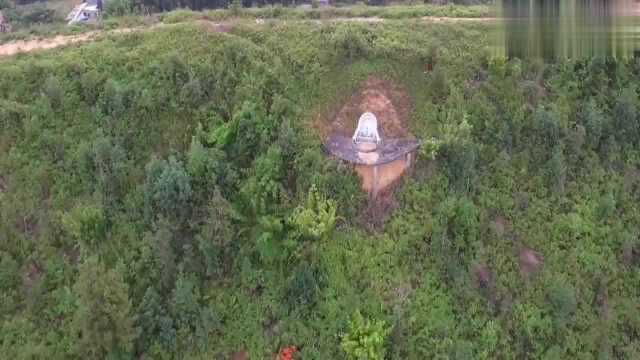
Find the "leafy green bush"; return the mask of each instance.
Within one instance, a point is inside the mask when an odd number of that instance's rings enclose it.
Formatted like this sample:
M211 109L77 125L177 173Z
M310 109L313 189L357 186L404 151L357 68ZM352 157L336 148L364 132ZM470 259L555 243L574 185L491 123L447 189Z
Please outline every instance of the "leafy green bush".
M94 205L88 205L80 204L67 213L63 215L62 222L64 229L88 250L97 248L106 240L107 232L107 221L105 217L103 209Z
M229 7L228 8L232 15L237 16L240 14L240 10L242 9L242 4L241 0L233 0L229 3Z
M104 80L99 72L93 70L87 72L83 74L80 81L81 83L83 100L87 103L94 106L97 101L102 90L102 85Z
M51 76L45 82L43 91L45 95L51 104L52 108L56 109L61 106L64 98L64 94L59 81L55 77Z
M346 354L348 359L359 360L380 360L384 359L386 350L384 346L385 340L390 331L384 321L365 319L358 310L356 311L349 322L348 332L343 337L341 343L341 347Z
M230 203L221 195L219 191L215 191L212 196L209 205L209 216L205 222L201 232L197 238L198 242L198 247L204 258L204 265L207 277L216 274L221 274L223 269L228 267L223 265L231 262L229 251L229 247L233 244L235 237L232 221L238 217L234 211Z
M345 24L345 25L337 27L331 38L331 43L335 48L340 57L349 60L365 57L369 53L374 41L374 34L367 28L363 26L355 24Z
M153 159L146 167L145 198L147 208L150 213L159 213L170 218L175 218L179 219L186 215L190 210L189 206L192 194L191 179L189 175L185 170L182 162L171 156L168 160Z
M14 260L10 254L4 252L0 252L0 288L7 292L12 289L15 288L18 283L18 273L19 267L18 263Z
M336 205L334 201L327 199L319 193L315 186L311 186L305 206L300 206L295 209L289 220L289 221L299 234L304 238L319 240L329 237L335 228L336 218Z
M54 22L56 19L54 11L43 4L31 4L17 8L8 9L5 14L10 22L14 24L18 24L25 26L40 24L48 24Z
M628 88L623 90L617 98L613 109L613 113L617 128L620 138L627 142L636 143L640 140L640 125L638 122L638 96L634 88Z
M467 120L466 114L463 114L462 120L452 119L448 119L442 128L442 139L438 149L440 156L445 162L448 175L452 182L458 189L467 191L471 189L473 184L475 173L475 169L477 158L477 148L471 136L471 126Z
M172 319L163 305L159 294L152 288L148 288L137 310L136 324L140 331L140 335L137 340L138 347L142 349L149 349L156 343L166 351L173 351L176 346L176 334Z
M198 16L198 13L192 10L188 9L179 9L163 14L161 19L163 23L168 24L173 24L183 22L194 19Z
M575 296L575 292L571 286L559 282L555 282L549 290L548 295L548 299L553 310L555 316L559 323L566 323L575 313L577 309L577 302Z
M323 284L323 280L318 272L318 269L307 263L303 262L297 268L288 284L286 292L286 299L291 309L296 309L302 307L309 307L313 306L321 295L321 288Z
M79 268L79 276L73 290L78 300L78 307L73 319L73 327L77 334L75 346L78 356L83 357L101 357L117 355L124 356L132 351L135 334L131 314L131 305L128 295L128 287L120 275L115 270L107 269L94 257L86 260Z
M284 170L281 151L277 146L271 146L267 152L256 159L254 165L254 173L242 186L240 192L244 198L249 210L256 214L267 214L275 208L275 207L285 195L281 182Z

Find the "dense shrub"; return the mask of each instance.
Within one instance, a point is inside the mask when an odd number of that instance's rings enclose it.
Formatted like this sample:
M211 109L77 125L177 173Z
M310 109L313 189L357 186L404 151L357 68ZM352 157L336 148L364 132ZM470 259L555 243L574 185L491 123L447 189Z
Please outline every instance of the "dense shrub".
M170 218L181 218L189 212L189 206L192 194L191 179L189 175L185 170L182 162L173 157L171 157L167 160L154 159L146 166L145 199L147 208L150 213L159 213Z
M133 14L134 10L134 2L130 0L110 0L105 2L104 9L104 13L105 17L111 17L124 16Z
M29 5L11 9L7 9L5 15L12 24L19 24L23 26L37 24L45 24L54 22L56 19L54 11L43 4L34 3Z
M129 289L120 276L115 270L107 269L94 258L90 258L79 267L79 277L73 288L78 300L78 307L73 320L73 327L77 335L75 345L79 357L103 357L109 354L120 354L124 355L132 351L133 340L135 336L131 314L131 304L127 293Z
M301 263L297 268L287 287L286 294L286 300L292 309L296 309L300 307L310 307L314 305L320 296L322 281L318 269L307 263Z

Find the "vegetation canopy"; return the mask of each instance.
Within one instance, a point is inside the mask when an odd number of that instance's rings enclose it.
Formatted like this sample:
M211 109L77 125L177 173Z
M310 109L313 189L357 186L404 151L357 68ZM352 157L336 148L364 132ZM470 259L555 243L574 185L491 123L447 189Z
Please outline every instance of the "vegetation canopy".
M403 21L368 22L275 22L267 26L237 24L226 33L205 31L199 24L184 24L112 36L78 46L0 59L0 352L4 358L124 359L231 358L269 359L278 354L305 359L640 359L640 208L640 127L638 90L640 62L596 58L547 64L531 59L492 58L488 24ZM372 75L405 90L408 131L423 143L411 173L396 186L381 209L383 221L374 216L352 168L322 152L322 134L345 103Z

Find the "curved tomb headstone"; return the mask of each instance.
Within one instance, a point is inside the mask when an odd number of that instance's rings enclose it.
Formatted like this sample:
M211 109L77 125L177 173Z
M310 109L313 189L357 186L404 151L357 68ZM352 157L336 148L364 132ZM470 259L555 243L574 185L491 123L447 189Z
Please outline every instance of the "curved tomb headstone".
M365 112L359 118L357 127L352 138L357 150L361 152L371 152L376 150L381 140L378 131L377 119L373 113L369 112Z

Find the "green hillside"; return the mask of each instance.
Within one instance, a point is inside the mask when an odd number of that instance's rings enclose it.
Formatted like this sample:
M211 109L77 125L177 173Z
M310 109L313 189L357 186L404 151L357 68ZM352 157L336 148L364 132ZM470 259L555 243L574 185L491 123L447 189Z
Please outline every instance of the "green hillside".
M440 24L389 20L379 23L274 23L261 26L237 25L227 33L209 32L197 24L161 27L156 30L116 35L92 43L0 59L0 355L8 359L231 359L271 359L284 347L295 346L297 359L640 359L640 167L639 62L598 59L552 63L491 58L488 25L468 23ZM392 82L405 89L410 104L409 131L423 142L414 169L382 205L367 200L351 167L324 154L320 129L370 75Z

